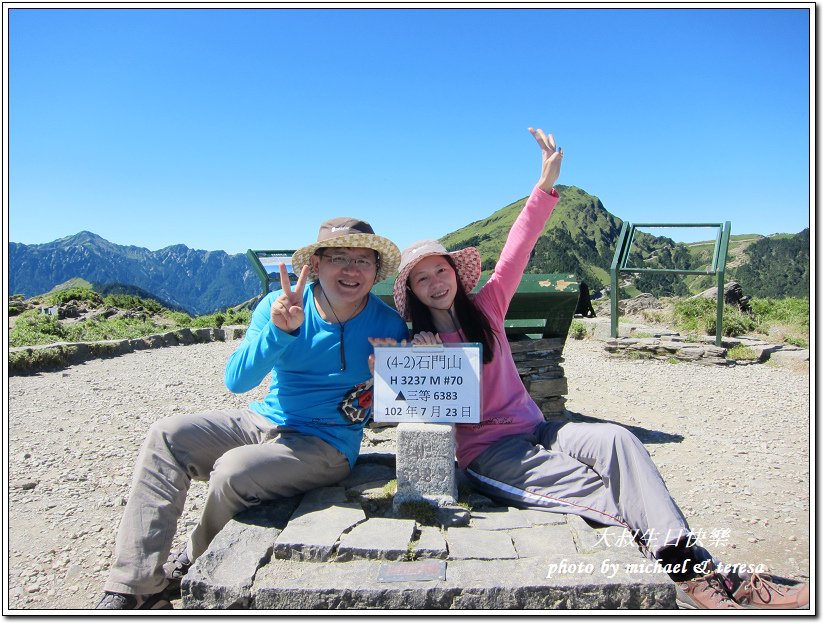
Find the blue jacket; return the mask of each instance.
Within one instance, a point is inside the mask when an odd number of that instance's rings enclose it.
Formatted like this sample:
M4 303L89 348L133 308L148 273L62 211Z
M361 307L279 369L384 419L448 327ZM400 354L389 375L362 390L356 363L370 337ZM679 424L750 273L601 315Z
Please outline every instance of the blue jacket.
M407 327L396 311L370 293L366 306L358 315L344 323L344 341L346 370L340 371L340 326L321 319L315 304L313 294L315 284L310 284L304 291L304 323L293 333L287 333L275 327L270 320L270 307L282 291L278 290L265 296L257 306L243 342L228 360L225 371L225 383L232 393L241 393L254 389L271 373L271 381L268 393L263 400L251 403L249 408L279 425L287 426L305 434L319 437L341 451L353 467L359 451L363 428L372 412L372 378L368 365L368 357L373 351L367 337L390 337L402 340L408 337Z

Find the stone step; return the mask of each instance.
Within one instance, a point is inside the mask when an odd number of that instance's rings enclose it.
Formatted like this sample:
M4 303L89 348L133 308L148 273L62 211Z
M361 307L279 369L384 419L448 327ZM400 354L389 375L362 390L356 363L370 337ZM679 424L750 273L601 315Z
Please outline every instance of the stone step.
M620 529L610 527L595 528L578 516L506 507L490 507L472 510L469 527L442 528L417 525L413 519L366 517L356 504L346 502L348 495L343 487L314 489L303 497L257 507L236 517L223 529L181 582L183 609L331 609L373 608L422 609L675 608L675 585L631 544L620 543ZM375 476L369 469L360 469L363 479Z

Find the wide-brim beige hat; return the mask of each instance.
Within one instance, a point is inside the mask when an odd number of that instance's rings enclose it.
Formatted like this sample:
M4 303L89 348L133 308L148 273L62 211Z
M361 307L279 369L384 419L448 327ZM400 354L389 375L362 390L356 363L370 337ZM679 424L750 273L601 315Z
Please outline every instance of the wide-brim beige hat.
M321 224L316 242L305 246L295 251L292 257L293 270L298 274L304 265L309 265L309 279L316 279L317 275L312 268L310 258L319 248L336 247L365 248L374 249L380 256L380 263L375 282L381 281L397 270L401 256L399 248L390 240L375 234L370 224L364 221L349 217L339 217L328 220Z
M411 271L417 263L425 257L437 255L450 256L455 264L459 280L468 295L479 282L481 273L481 258L477 249L472 247L450 252L440 243L434 240L422 240L412 244L402 251L399 273L394 284L393 295L396 307L400 315L407 321L411 320L407 306L407 280Z

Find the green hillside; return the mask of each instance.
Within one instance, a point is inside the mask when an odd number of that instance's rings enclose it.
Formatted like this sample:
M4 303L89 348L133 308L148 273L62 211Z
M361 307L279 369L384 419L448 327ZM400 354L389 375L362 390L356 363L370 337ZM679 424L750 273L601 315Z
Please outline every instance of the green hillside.
M609 285L609 270L623 221L605 209L599 198L577 187L557 185L561 198L536 245L527 269L528 273L573 273L594 291ZM809 274L809 251L800 254L789 273L771 265L772 261L787 264L788 254L809 245L809 235L796 242L797 235L777 234L767 237L757 234L733 234L729 243L727 259L727 279L737 279L740 274L745 293L757 296L798 296L803 289L796 282ZM637 231L630 257L630 265L647 268L710 269L715 240L688 244L678 243L667 237ZM524 197L477 221L439 239L450 250L471 246L478 247L485 272L493 269L512 225L527 201ZM700 292L715 285L713 277L676 274L637 274L632 277L625 276L621 286L621 297L630 297L642 292L650 292L657 296L684 296ZM760 254L750 254L753 245L762 250ZM778 286L769 278L781 275ZM754 263L758 265L755 270L748 269Z
M608 270L612 257L615 242L623 222L607 212L599 199L577 187L557 185L561 198L543 231L527 269L530 273L573 273L583 280L598 287L608 284ZM484 219L472 223L439 239L449 250L473 245L479 249L485 272L493 268L512 225L525 204L525 197L501 209Z

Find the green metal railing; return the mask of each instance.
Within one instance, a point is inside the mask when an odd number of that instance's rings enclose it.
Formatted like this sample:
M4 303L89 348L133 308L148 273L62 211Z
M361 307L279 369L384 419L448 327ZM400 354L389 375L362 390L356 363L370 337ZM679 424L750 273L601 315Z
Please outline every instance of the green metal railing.
M731 223L727 220L725 223L696 224L632 223L624 222L619 236L610 270L611 287L610 291L611 305L611 337L618 338L618 278L620 273L661 273L707 275L715 275L717 284L716 337L715 344L720 347L723 330L724 282L727 253L731 229ZM631 248L637 229L642 228L692 228L696 227L709 228L718 228L711 265L708 270L677 269L657 269L627 266Z
M261 298L272 290L276 290L280 288L280 279L279 266L280 262L284 262L287 266L290 276L290 280L293 284L297 279L291 264L291 258L295 250L257 250L249 249L246 253L247 258L261 281L262 291Z

